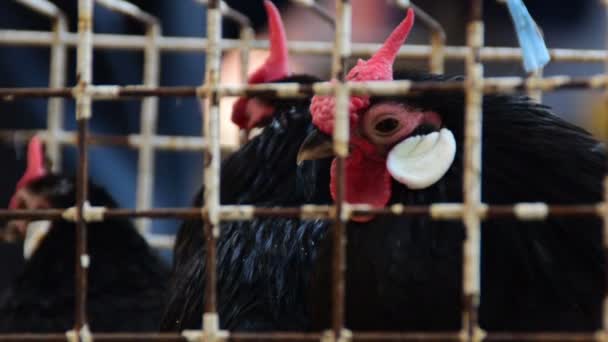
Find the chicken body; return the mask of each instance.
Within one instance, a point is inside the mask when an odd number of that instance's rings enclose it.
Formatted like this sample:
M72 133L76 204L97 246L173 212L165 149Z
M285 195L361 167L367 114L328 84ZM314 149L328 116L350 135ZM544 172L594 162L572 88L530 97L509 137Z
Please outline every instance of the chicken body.
M481 248L481 296L479 319L482 328L489 331L592 331L600 328L603 291L605 287L605 265L601 245L601 221L596 217L556 218L524 222L511 219L490 219L482 223ZM385 216L362 222L349 222L347 228L346 327L353 330L459 330L461 325L462 299L462 244L465 237L464 227L459 221L433 221L425 217L391 217ZM604 147L585 131L559 118L547 107L520 96L486 95L483 100L482 170L482 201L490 205L523 202L545 202L551 204L599 203L602 198L602 181L607 168ZM433 203L462 202L464 127L464 94L427 92L416 96L389 98L371 98L369 107L360 113L362 123L367 115L383 104L399 104L413 112L438 113L441 120L441 126L421 125L404 139L446 128L453 133L456 143L455 161L439 181L424 189L411 189L394 179L390 180L390 197L387 204L426 205ZM316 330L329 328L331 301L327 290L331 285L331 242L327 239L321 248L317 271L311 284L312 309ZM415 73L395 75L395 79L446 81L446 77ZM360 179L354 172L368 169L365 164L367 156L358 166L347 167L346 183L355 186L349 179ZM378 144L372 154L385 155Z
M316 254L317 244L325 235L326 225L323 221L306 221L284 218L258 218L251 221L222 223L217 245L218 305L222 329L242 331L303 330L309 327L305 295L309 276ZM295 163L299 147L312 128L309 110L309 99L273 101L274 112L270 121L261 133L225 160L221 168L221 204L253 204L257 206L297 206L307 203L330 203L328 187L330 160L311 161L299 166ZM203 311L205 275L205 238L201 219L183 222L176 243L174 273L169 305L163 321L163 330L200 329ZM280 81L312 83L316 78L295 75ZM199 207L202 203L202 189L197 196L194 204Z
M87 245L90 264L88 271L87 314L90 330L98 332L135 331L157 331L163 306L164 293L168 279L168 269L151 249L129 220L121 219L108 219L102 222L88 223ZM75 290L75 224L64 220L50 221L50 228L26 263L23 271L6 291L0 295L0 332L65 332L74 326ZM48 174L31 181L23 190L29 196L48 203L50 208L67 208L74 205L75 193L75 179L59 175ZM94 206L116 207L116 203L103 188L89 184L89 202ZM18 203L23 200L16 197Z

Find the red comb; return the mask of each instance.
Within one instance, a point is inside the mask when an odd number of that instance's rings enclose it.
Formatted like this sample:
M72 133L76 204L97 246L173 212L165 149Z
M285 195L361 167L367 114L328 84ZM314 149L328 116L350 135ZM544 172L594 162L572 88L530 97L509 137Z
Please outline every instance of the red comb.
M385 41L382 46L369 60L365 61L359 60L356 66L350 70L347 76L347 80L360 81L385 80L393 80L392 66L399 50L407 38L414 22L414 11L410 8L407 12L406 18L396 27Z
M392 67L397 54L401 46L405 42L414 22L414 11L410 8L407 12L406 18L397 26L385 41L381 48L368 60L366 61L360 59L354 67L349 72L345 78L349 81L368 81L393 80L393 72ZM314 96L312 100L310 109L313 117L313 122L322 132L332 135L334 122L335 101L333 97L323 96ZM369 96L351 96L349 108L351 127L357 123L358 119L358 113L363 109L369 106Z
M265 61L248 79L248 84L256 84L275 81L289 75L288 55L286 35L279 11L270 0L265 0L264 3L268 19L270 42L270 54ZM247 113L247 107L248 99L241 96L233 106L232 115L232 120L240 129L250 129L258 123L251 120L252 113ZM263 118L266 113L257 113L259 118Z
M44 155L42 143L38 136L34 136L30 141L28 145L27 162L27 167L25 173L18 182L15 189L16 192L26 186L33 180L44 176L47 172L44 165ZM14 194L9 205L9 209L16 209L17 207L16 198Z
M257 69L249 78L248 83L253 84L268 82L282 78L289 75L287 41L283 23L279 11L271 1L265 0L264 3L268 19L270 40L270 54L262 66Z

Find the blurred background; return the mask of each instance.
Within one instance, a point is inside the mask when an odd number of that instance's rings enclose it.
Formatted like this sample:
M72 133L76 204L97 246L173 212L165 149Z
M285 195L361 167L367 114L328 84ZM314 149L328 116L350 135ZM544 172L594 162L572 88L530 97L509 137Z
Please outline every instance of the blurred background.
M544 33L549 48L604 49L606 22L605 12L600 0L563 1L551 0L525 0L526 5ZM202 180L202 159L200 153L156 151L153 207L188 207ZM137 151L129 148L93 146L90 150L90 176L94 182L104 186L112 193L122 207L135 208ZM47 87L49 80L49 49L45 47L17 47L0 45L0 87ZM161 19L163 36L205 37L205 7L193 0L132 0L133 4ZM554 108L558 114L576 122L603 137L606 126L602 124L606 115L601 91L562 91L545 95L543 101ZM353 0L353 42L367 42L380 43L404 15L404 11L386 0ZM141 84L143 52L95 50L93 78L95 84ZM200 136L202 114L197 100L189 98L160 98L157 134ZM91 128L93 133L117 135L139 133L140 100L95 103ZM272 0L281 9L289 40L332 41L333 28L309 10L285 0ZM161 55L160 86L194 86L202 84L205 64L203 53L181 52L166 52ZM43 99L27 99L13 102L0 102L0 129L7 131L45 128L47 101ZM465 41L465 25L467 18L467 1L426 0L416 3L439 21L446 31L448 45L463 45ZM25 145L9 139L0 143L0 206L6 207L16 182L23 172ZM506 7L496 1L484 1L485 45L490 46L517 46L517 39ZM50 30L50 20L9 0L0 1L0 29ZM96 33L145 34L142 24L96 5L94 27ZM231 7L247 15L251 20L258 39L266 39L266 19L261 0L225 0ZM330 56L291 56L292 70L327 78L330 70ZM574 77L601 73L604 69L601 63L550 63L544 75L568 74ZM237 132L229 120L232 98L222 101L222 140L225 145L237 144ZM525 76L521 63L486 63L486 76ZM239 83L238 52L226 52L223 57L222 82ZM76 0L53 0L67 14L70 32L77 31ZM63 150L62 170L69 174L75 173L75 148L67 145ZM173 234L179 225L177 221L159 220L152 223L152 233ZM407 42L426 45L430 38L424 27L417 24ZM75 85L75 49L68 49L67 86ZM75 130L74 101L66 101L64 128ZM224 19L224 38L238 38L238 25ZM17 264L5 263L3 255L10 246L1 245L0 262L7 272L0 272L0 277L8 275ZM427 60L400 62L401 67L428 70ZM463 72L463 62L450 62L446 64L446 74L459 74ZM265 57L265 51L252 51L251 68L255 68ZM317 1L330 12L334 13L334 0ZM164 251L165 258L170 261L170 252Z

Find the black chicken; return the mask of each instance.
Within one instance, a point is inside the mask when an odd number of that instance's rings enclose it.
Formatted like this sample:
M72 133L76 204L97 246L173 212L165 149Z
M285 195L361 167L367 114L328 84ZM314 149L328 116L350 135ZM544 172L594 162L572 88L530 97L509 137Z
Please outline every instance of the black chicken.
M320 221L305 221L281 218L264 218L246 222L226 222L221 225L221 233L217 244L218 258L218 308L221 329L246 331L279 330L304 330L308 325L304 294L315 254L316 244L323 236L326 226ZM220 198L222 204L254 204L258 206L294 206L306 203L329 203L331 199L326 185L329 181L329 160L313 161L297 167L296 158L299 147L312 128L309 110L310 99L290 100L271 100L258 97L239 99L234 107L233 119L241 128L264 127L261 133L223 161L221 168L221 181ZM168 307L162 323L162 330L200 329L203 311L205 275L205 240L202 220L192 220L182 223L176 242L173 274ZM289 82L314 83L318 78L302 75L288 75L286 41L279 13L269 0L265 4L269 20L271 47L271 53L265 64L249 79L250 83L269 82ZM201 206L203 189L197 195L194 205Z
M123 331L157 331L161 316L164 293L169 274L166 267L136 230L128 219L110 219L88 224L87 244L90 261L88 272L88 314L90 330L100 332ZM64 332L72 328L74 323L75 291L75 224L61 219L50 221L13 221L9 223L26 237L24 248L27 260L23 271L8 289L0 295L0 332ZM28 169L18 185L9 207L16 209L33 209L66 208L73 206L76 198L75 180L70 177L47 173L43 165L42 145L35 136L30 143L28 154ZM94 206L116 207L116 203L104 189L90 183L88 201Z
M544 221L519 222L513 219L492 219L484 222L482 228L480 326L489 331L519 330L592 331L599 329L605 280L605 265L601 245L601 221L596 218L551 218ZM462 299L462 244L466 232L459 221L434 221L424 217L385 217L359 217L347 224L346 327L355 330L459 330L461 325ZM396 98L351 97L351 152L346 161L346 198L348 202L382 206L397 203L412 205L462 201L464 94L426 92ZM602 200L602 178L606 171L606 159L603 147L585 131L560 119L547 107L520 96L488 95L483 97L483 159L482 200L490 205L540 201L555 204L596 203ZM414 20L411 12L370 60L358 62L346 78L352 81L393 79L392 63ZM331 241L324 241L319 252L318 267L311 282L312 314L316 331L330 327ZM316 155L307 150L325 151L333 128L334 98L316 97L312 99L311 112L317 129L303 146L300 159L312 159ZM413 73L395 77L416 81L446 81L447 77ZM329 187L334 192L334 169Z

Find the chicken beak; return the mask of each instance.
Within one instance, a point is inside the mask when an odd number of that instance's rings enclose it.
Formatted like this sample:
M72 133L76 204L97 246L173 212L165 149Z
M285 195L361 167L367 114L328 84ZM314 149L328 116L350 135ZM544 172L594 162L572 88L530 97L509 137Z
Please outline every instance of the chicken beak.
M335 156L333 146L332 136L323 133L316 129L314 129L306 138L301 145L297 157L297 164L300 165L307 160L316 160Z

